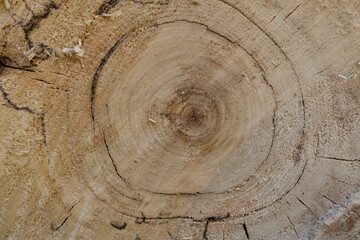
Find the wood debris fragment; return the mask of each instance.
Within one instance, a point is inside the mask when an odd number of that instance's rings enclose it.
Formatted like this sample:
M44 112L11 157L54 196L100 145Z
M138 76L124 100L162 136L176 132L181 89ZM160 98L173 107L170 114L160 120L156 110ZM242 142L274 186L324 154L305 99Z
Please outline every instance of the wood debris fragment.
M72 48L63 48L62 52L66 54L80 56L78 57L83 57L85 53L85 51L80 47L82 47L82 43L80 39L79 38L78 44L79 45L77 45Z
M337 76L341 78L343 79L346 80L349 78L345 76L340 74L340 75Z
M8 0L4 0L4 4L6 9L10 9L11 6Z
M148 119L148 120L153 123L156 124L157 122L151 118Z
M35 47L32 48L28 50L29 51L24 52L24 54L28 59L29 60L31 61L36 55Z
M100 15L104 17L108 17L112 20L115 20L118 16L122 15L122 12L119 10L110 14L107 14L107 13Z

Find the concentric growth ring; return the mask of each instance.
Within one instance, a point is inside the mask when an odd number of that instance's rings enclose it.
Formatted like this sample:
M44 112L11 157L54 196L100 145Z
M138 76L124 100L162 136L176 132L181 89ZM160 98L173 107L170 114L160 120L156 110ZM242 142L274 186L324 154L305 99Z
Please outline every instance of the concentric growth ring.
M287 79L278 77L276 70L267 65L268 56L259 58L262 50L254 42L241 38L246 32L238 34L240 41L232 41L225 27L220 35L217 29L191 19L187 20L160 21L153 27L132 31L112 48L95 75L92 98L92 109L94 122L103 134L111 164L103 163L106 169L112 165L116 171L103 176L103 184L108 191L120 194L117 200L119 207L125 212L138 216L141 212L154 217L164 214L164 209L171 208L175 210L167 215L182 216L208 216L221 214L221 206L225 204L235 205L233 215L245 215L249 212L266 207L289 190L302 172L303 164L293 161L302 134L303 122L298 120L303 117L301 93L286 90L288 85L297 86L297 79L286 58L272 41L259 31L258 38L278 62ZM135 195L147 201L146 206L135 208L125 203L121 196ZM297 131L298 139L287 139L288 133L275 129L275 125L290 131ZM275 197L258 200L256 196L270 194ZM280 182L275 195L272 189ZM174 201L183 202L178 207L174 205ZM247 22L246 18L238 20Z

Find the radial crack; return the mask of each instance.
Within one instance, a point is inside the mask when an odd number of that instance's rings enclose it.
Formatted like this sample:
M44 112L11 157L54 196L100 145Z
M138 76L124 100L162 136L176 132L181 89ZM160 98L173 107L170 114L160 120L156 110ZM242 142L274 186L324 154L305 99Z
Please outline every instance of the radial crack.
M82 198L71 207L68 211L68 213L72 211L72 209L84 199L84 197Z
M319 217L304 203L300 198L296 197L299 202L303 205L317 218Z
M69 218L71 216L67 216L62 222L59 226L55 227L54 227L52 223L51 225L51 229L54 231L56 231L60 229L66 222Z
M230 213L227 213L227 215L218 217L214 217L214 216L207 218L205 224L203 235L203 238L206 240L208 240L207 231L208 233L208 227L210 222L222 221L224 219L230 218Z
M299 235L298 234L295 226L287 214L286 216L290 223L297 237L298 239L299 237Z
M359 159L354 158L354 159L338 158L334 157L322 156L317 156L317 158L319 158L329 160L339 161L346 162L353 162L360 161Z
M16 70L28 72L32 72L32 73L36 72L36 71L29 69L18 67L8 65L4 64L1 60L0 62L0 67L2 67Z
M207 220L205 224L203 235L203 239L208 240L207 234L208 230L209 220Z
M326 195L320 194L321 196L331 202L331 203L336 204L336 202L332 200L328 197Z
M286 19L291 15L298 9L301 4L300 4L294 8L290 13L285 16L284 21Z
M246 239L250 239L247 226L245 222L242 224L246 237L248 238Z

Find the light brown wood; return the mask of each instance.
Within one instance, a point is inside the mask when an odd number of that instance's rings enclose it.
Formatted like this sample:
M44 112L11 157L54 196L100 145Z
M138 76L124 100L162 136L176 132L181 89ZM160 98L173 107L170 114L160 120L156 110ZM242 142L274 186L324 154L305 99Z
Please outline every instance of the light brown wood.
M339 1L297 1L275 0L267 1L203 0L53 1L7 0L0 3L1 42L0 107L0 239L272 239L360 239L360 204L359 192L360 170L360 4L357 0Z

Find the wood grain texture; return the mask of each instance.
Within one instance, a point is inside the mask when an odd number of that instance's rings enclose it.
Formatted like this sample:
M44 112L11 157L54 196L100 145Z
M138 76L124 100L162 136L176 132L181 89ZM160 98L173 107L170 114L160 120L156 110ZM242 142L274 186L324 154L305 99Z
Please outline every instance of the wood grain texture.
M357 239L360 235L359 205L360 159L360 5L358 1L304 1L266 0L246 1L224 0L144 0L72 1L48 0L34 1L8 0L0 2L0 95L0 140L0 239L282 239Z

